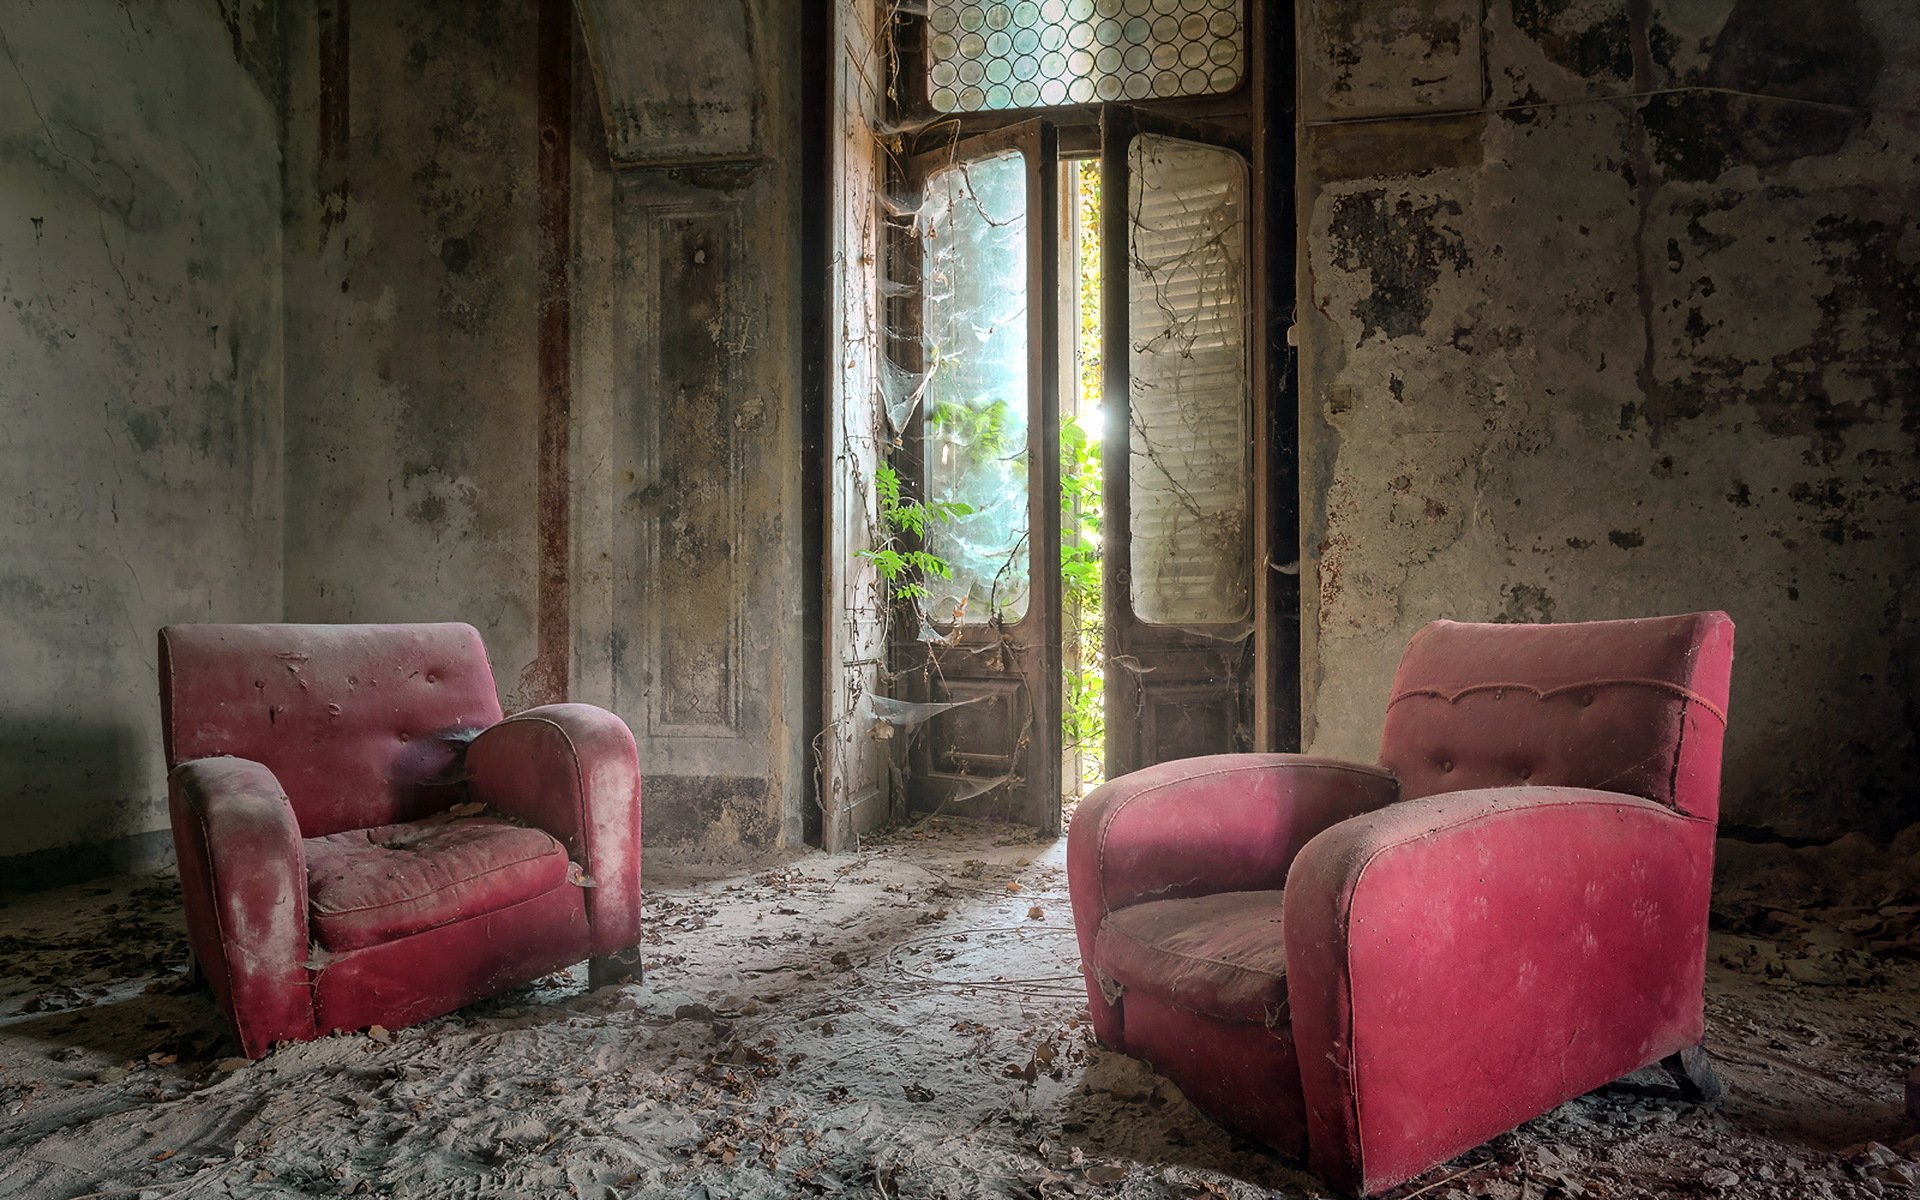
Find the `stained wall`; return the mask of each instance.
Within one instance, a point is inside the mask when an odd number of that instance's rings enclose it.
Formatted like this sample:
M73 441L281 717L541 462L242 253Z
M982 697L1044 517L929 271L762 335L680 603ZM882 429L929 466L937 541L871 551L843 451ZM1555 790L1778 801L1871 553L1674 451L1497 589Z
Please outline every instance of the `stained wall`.
M467 620L482 630L508 708L526 704L536 661L539 275L537 251L536 2L485 4L290 5L285 14L289 88L286 151L287 434L286 617L293 622Z
M1914 821L1920 596L1915 590L1920 481L1920 11L1893 0L1421 0L1387 7L1340 0L1301 4L1300 300L1305 742L1314 753L1371 756L1399 649L1430 618L1556 622L1724 607L1739 625L1723 821L1748 835L1827 839L1852 830L1882 837Z
M904 730L875 716L873 700L886 694L887 618L882 580L860 552L873 546L883 529L873 479L895 436L884 410L881 261L886 251L886 184L889 166L885 126L885 34L881 10L860 0L836 0L834 7L834 62L828 186L832 204L830 355L823 467L833 510L826 540L822 603L826 614L821 776L822 843L832 850L857 844L859 837L897 816L904 799L892 788L893 767L904 758Z
M577 694L608 704L634 728L646 776L646 834L651 844L677 844L726 855L801 841L813 767L806 731L807 624L818 617L803 560L807 526L821 518L802 490L802 298L801 253L803 11L789 0L659 0L644 6L584 0L587 36L580 69L592 98L576 124L580 165L574 176L577 337L574 349L575 492Z
M606 705L627 720L641 745L647 841L735 850L798 841L806 780L800 723L802 576L800 564L798 279L798 11L770 0L636 5L520 0L477 6L397 0L381 5L318 5L287 13L287 618L316 621L468 620L484 633L508 709L564 698ZM711 117L714 139L688 138Z
M0 7L0 512L0 886L21 887L89 871L150 865L168 848L157 700L156 628L171 621L273 620L281 612L281 201L275 23L267 3L184 0L163 5L11 4Z

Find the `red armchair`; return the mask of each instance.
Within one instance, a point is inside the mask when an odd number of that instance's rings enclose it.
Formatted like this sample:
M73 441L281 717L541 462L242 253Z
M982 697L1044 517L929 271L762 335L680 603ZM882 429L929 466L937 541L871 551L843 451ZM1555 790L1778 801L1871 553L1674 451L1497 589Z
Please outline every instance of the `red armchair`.
M160 632L160 680L170 813L191 948L247 1056L258 1058L283 1040L308 1040L331 1030L411 1024L587 958L595 985L638 971L641 892L640 777L633 735L615 715L590 706L564 703L531 709L504 720L481 636L466 624L408 625L182 625Z
M1702 1054L1704 957L1733 627L1724 613L1550 626L1431 623L1411 640L1395 677L1378 768L1293 755L1226 755L1165 763L1108 783L1083 802L1069 830L1069 885L1096 1036L1106 1045L1146 1060L1218 1120L1297 1158L1345 1191L1374 1195L1590 1089L1663 1059L1696 1097L1717 1091Z

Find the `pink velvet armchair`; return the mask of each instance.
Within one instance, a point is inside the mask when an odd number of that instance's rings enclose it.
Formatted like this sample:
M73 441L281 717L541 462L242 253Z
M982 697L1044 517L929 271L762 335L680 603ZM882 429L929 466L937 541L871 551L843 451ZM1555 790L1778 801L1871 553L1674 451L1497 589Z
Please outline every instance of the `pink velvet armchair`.
M413 1024L586 958L595 984L638 971L641 898L640 777L633 735L615 715L590 706L558 703L504 719L481 636L467 624L408 625L180 625L161 630L159 660L169 804L190 945L246 1056L259 1058L280 1041L308 1040L328 1031Z
M1165 763L1108 783L1082 803L1069 832L1070 891L1095 1032L1101 1043L1148 1061L1216 1119L1310 1165L1338 1188L1367 1196L1384 1190L1588 1090L1662 1060L1696 1099L1718 1091L1704 1057L1704 955L1734 626L1720 613L1550 626L1431 623L1407 646L1389 699L1379 767L1292 755L1233 754Z

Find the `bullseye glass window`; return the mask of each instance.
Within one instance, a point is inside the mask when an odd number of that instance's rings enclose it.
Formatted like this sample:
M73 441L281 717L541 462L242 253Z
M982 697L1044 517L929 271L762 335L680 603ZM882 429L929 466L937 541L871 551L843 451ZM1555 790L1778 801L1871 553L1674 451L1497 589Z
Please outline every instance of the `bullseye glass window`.
M1130 101L1223 94L1238 88L1245 71L1245 30L1241 0L929 0L928 93L934 108L946 112L977 112L1103 101Z

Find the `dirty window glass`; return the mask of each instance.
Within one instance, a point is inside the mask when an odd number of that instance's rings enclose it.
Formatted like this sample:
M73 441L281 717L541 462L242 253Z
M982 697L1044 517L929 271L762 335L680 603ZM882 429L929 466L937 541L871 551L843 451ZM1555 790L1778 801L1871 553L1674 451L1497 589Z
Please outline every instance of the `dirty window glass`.
M1166 137L1141 134L1130 144L1129 437L1131 596L1134 611L1142 620L1172 624L1216 624L1245 620L1250 613L1250 405L1246 307L1247 175L1243 160L1231 151Z
M925 472L928 500L967 506L971 511L930 524L925 548L951 565L952 579L928 578L930 615L939 622L985 623L997 614L1010 621L1023 616L1028 606L1028 414L1027 166L1020 152L1011 151L935 171L927 181L919 222L923 248L924 340L927 365Z
M936 110L948 112L990 111L1067 104L1221 94L1233 91L1242 80L1245 60L1242 0L930 0L928 8L928 96Z

